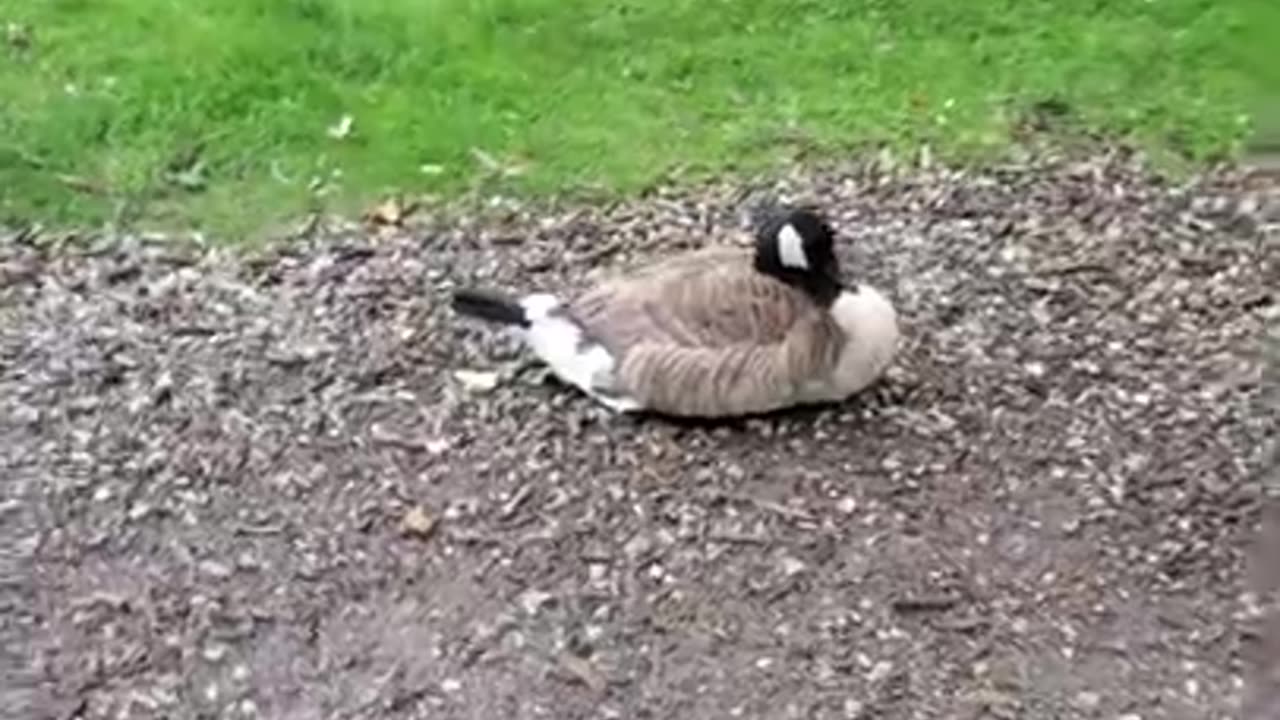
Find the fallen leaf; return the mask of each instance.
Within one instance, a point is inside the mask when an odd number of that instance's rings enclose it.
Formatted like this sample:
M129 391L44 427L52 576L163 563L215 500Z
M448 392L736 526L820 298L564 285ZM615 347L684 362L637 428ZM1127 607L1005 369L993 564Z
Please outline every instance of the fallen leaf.
M416 203L406 203L398 197L390 197L372 207L364 213L363 217L366 222L378 225L400 226L406 218L418 208Z
M493 156L481 149L477 148L472 148L471 153L476 160L490 172L500 172L503 166Z
M607 683L605 679L588 660L579 657L568 653L560 654L559 663L560 667L572 678L580 682L595 693L601 693L605 691Z
M487 371L457 370L454 374L456 379L469 391L478 392L487 392L497 388L499 381L498 373Z
M204 189L206 182L204 160L197 160L187 167L169 173L168 178L171 183L189 191L198 191Z
M99 195L106 194L105 189L91 180L77 176L61 174L57 176L59 181L71 189L82 192Z
M436 176L444 174L445 170L444 166L437 164L426 163L428 164L422 164L419 169L422 174L427 175Z
M925 144L920 147L919 154L919 166L921 170L928 171L933 167L933 154L929 145Z
M1020 703L1014 695L989 689L981 689L968 694L965 699L970 703L990 710L1003 707L1016 706Z
M542 608L545 605L554 599L553 594L534 588L528 588L519 596L518 601L526 613L531 616L536 615Z
M487 172L509 177L524 174L527 169L525 164L509 162L502 162L482 149L473 147L470 152L476 160L482 165Z
M327 131L330 137L339 140L347 138L352 132L354 120L350 114L344 114L336 124L329 127Z
M405 534L425 539L432 535L438 523L437 518L420 505L416 505L407 512L401 521L402 530Z
M25 50L30 48L32 44L32 34L29 27L15 22L9 22L6 27L6 43L11 47L20 50Z

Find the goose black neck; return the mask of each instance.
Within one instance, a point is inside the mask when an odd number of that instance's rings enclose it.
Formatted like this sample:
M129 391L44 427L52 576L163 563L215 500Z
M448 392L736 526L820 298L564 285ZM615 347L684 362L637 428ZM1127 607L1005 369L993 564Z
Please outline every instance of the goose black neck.
M757 269L778 279L785 283L802 291L814 301L819 307L828 308L833 304L845 288L843 283L838 279L838 271L832 267L821 270L796 270L779 268L768 263L757 263Z
M808 273L799 280L797 286L813 299L818 306L825 309L831 307L844 289L841 283L836 279L815 273Z

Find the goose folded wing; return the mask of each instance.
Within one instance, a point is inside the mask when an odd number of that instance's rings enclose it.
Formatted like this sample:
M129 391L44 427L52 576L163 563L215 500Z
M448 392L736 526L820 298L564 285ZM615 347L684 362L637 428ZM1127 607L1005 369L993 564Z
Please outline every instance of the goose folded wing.
M606 347L618 363L614 374L619 386L642 405L660 412L698 417L765 412L792 404L803 385L826 372L839 354L839 333L829 316L814 305L801 291L754 270L749 256L734 250L712 250L675 262L661 263L598 286L576 299L570 312L592 340Z
M826 318L815 313L800 318L780 342L763 345L747 342L724 346L677 346L658 341L638 343L625 351L617 376L632 397L646 407L661 413L688 416L713 417L769 412L795 404L802 396L802 387L828 371L838 358L839 346Z
M753 269L749 258L733 250L705 251L691 262L665 263L601 285L575 300L572 313L592 336L618 354L640 343L656 343L686 347L721 348L743 343L765 345L781 342L800 316L815 310L803 293Z

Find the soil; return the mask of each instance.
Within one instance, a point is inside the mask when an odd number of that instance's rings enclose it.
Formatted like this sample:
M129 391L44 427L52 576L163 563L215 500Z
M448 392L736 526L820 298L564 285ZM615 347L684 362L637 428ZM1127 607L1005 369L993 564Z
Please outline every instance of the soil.
M449 289L474 283L514 290L566 290L664 253L741 237L746 198L729 183L660 191L618 205L532 208L497 199L482 217L421 214L398 226L328 220L256 256L116 235L67 244L13 232L0 246L0 509L10 549L0 554L7 675L0 707L20 718L975 718L1235 718L1264 602L1244 584L1247 550L1266 496L1260 471L1280 424L1265 395L1260 339L1280 315L1276 182L1225 169L1175 184L1120 150L971 171L872 164L784 173L753 194L819 203L848 239L841 251L851 274L888 292L900 308L905 343L892 371L878 387L841 405L714 423L613 416L549 378L509 336L450 314Z

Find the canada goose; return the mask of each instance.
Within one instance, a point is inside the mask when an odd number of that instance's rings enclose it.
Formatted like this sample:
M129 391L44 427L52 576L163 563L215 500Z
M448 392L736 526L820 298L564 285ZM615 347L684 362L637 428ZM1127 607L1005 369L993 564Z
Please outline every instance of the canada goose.
M453 308L459 313L515 327L536 355L560 378L616 412L648 411L677 416L716 417L762 413L790 406L842 400L873 383L893 360L899 336L895 309L881 293L867 285L843 284L833 246L834 232L823 218L809 209L785 208L770 214L755 228L755 249L713 248L686 253L601 283L567 302L547 292L516 297L479 289L461 289L454 294Z

